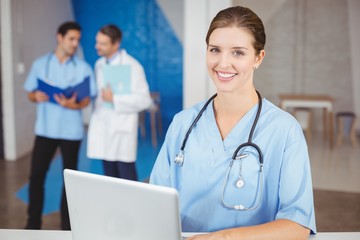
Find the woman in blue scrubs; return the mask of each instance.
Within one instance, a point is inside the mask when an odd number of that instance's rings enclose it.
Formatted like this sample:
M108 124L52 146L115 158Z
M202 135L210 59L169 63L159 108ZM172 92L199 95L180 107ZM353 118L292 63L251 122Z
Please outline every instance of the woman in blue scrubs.
M263 24L256 14L247 8L239 6L221 10L212 21L206 37L207 49L206 58L208 71L217 89L217 95L208 101L200 103L177 114L169 128L163 145L153 169L149 183L176 188L179 193L182 232L209 232L189 238L198 240L213 239L219 240L224 239L308 239L309 233L316 233L311 174L307 146L301 127L291 115L283 111L261 96L254 87L253 76L254 72L261 64L265 55L264 49L266 37Z

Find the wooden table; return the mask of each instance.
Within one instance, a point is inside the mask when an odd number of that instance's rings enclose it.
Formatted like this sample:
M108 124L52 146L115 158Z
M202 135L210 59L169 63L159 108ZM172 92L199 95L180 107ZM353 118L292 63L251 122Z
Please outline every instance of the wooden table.
M279 96L280 98L280 106L284 111L288 108L319 108L323 110L323 135L324 139L328 138L329 142L329 145L331 149L334 147L334 120L333 105L334 101L333 98L327 95L305 95L287 94L283 94Z

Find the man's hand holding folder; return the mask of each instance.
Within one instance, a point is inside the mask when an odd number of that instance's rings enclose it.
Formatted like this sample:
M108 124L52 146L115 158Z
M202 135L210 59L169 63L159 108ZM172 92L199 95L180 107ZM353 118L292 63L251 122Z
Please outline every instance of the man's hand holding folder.
M55 101L60 105L66 108L75 109L80 109L86 106L87 106L90 101L90 97L86 97L84 98L79 102L76 101L77 97L77 93L76 92L69 98L66 97L62 94L55 94L54 97Z
M33 93L33 98L32 96L31 101L38 102L45 102L49 100L49 98L47 94L41 91L37 90L34 92Z
M42 101L46 101L46 97L49 102L63 106L72 109L78 109L83 107L87 105L90 101L90 84L89 86L90 77L86 77L82 82L74 86L69 87L65 89L62 89L49 84L41 79L38 79L38 90L36 94L39 95L39 99Z

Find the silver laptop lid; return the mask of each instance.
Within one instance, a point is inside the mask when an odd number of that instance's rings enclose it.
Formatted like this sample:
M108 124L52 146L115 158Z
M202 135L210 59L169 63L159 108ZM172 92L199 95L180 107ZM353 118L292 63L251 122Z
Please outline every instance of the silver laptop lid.
M68 204L73 240L111 240L115 239L136 240L157 240L161 239L174 240L181 240L181 227L180 222L177 191L175 189L110 177L66 169L64 172L64 178Z

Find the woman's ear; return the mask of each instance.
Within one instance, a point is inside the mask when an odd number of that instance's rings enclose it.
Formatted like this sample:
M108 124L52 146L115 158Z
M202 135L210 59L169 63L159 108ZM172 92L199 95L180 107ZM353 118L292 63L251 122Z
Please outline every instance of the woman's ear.
M259 67L263 60L265 56L265 50L261 50L259 54L257 55L255 60L254 69L257 69Z

